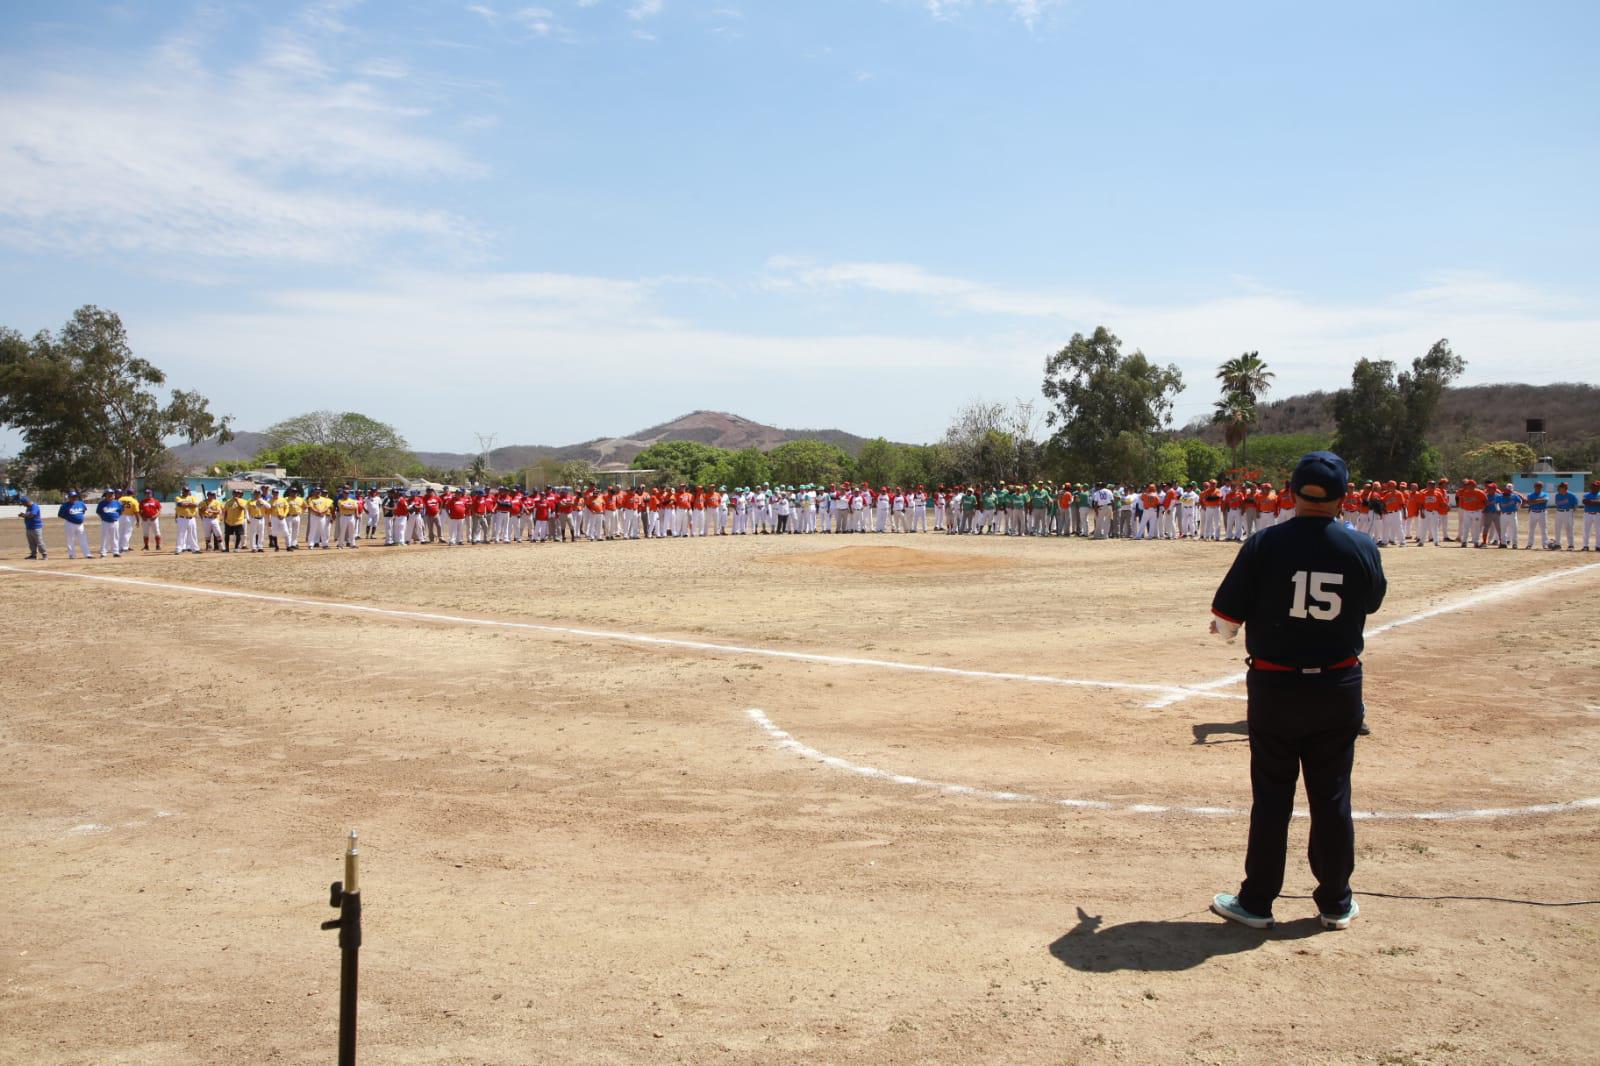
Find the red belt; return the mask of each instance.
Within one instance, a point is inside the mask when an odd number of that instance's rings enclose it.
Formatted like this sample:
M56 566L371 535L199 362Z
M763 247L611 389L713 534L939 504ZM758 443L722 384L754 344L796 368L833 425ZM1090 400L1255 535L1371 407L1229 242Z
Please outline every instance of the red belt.
M1258 658L1252 658L1248 660L1248 665L1254 669L1276 672L1294 672L1308 674L1316 674L1328 670L1340 670L1360 665L1359 657L1350 657L1344 660L1331 664L1325 667L1305 668L1286 666Z

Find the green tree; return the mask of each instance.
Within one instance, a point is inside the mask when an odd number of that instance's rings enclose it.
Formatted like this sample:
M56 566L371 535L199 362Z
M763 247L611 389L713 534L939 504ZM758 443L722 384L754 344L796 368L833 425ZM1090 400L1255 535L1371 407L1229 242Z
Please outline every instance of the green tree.
M164 403L154 390L166 384L165 374L148 361L134 355L121 320L116 314L88 304L78 309L57 335L42 330L30 341L14 330L0 327L0 424L18 431L26 444L14 465L27 472L24 480L41 487L58 489L110 482L128 485L165 463L166 441L177 436L192 444L213 436L222 444L232 439L231 417L214 417L205 398L194 392L173 389Z
M726 480L736 487L744 487L757 486L771 481L772 477L771 464L766 453L757 448L752 447L738 451L727 458Z
M581 486L594 482L598 471L593 463L584 459L571 459L558 463L554 471L556 485Z
M1184 452L1185 471L1184 480L1198 484L1216 477L1226 468L1227 456L1223 450L1197 438L1185 438L1177 442Z
M659 441L646 448L635 457L632 464L635 468L656 470L669 475L666 480L676 483L709 484L730 454L727 450L702 442L690 440Z
M1309 452L1328 449L1330 442L1326 435L1315 433L1294 433L1290 434L1261 434L1254 438L1249 466L1260 472L1262 476L1279 482L1287 479L1302 456Z
M1046 458L1045 448L1037 439L1032 405L1020 402L1010 405L977 401L958 410L941 443L941 455L946 463L948 479L966 484L1026 483L1039 477Z
M1254 403L1240 393L1228 393L1215 402L1212 421L1224 427L1224 443L1234 454L1235 464L1243 464L1246 459L1245 448L1250 426L1256 422L1256 409Z
M1215 375L1222 385L1223 395L1216 405L1213 421L1224 425L1225 440L1230 448L1235 449L1237 462L1241 464L1247 460L1249 431L1256 423L1256 411L1260 397L1270 389L1270 383L1275 376L1255 350L1222 362Z
M854 472L854 463L847 452L835 445L811 439L802 439L778 445L767 453L773 482L779 484L831 484L850 479Z
M344 453L356 473L384 476L395 475L416 461L405 440L394 427L357 412L337 412L322 410L310 412L276 423L265 431L269 446L276 447L293 444L312 444L336 448Z
M1067 460L1068 469L1079 478L1119 476L1118 468L1128 477L1135 472L1127 467L1136 453L1147 451L1150 435L1169 424L1174 397L1182 389L1182 376L1176 365L1155 365L1140 350L1123 356L1120 340L1102 325L1088 337L1076 332L1066 346L1046 359L1042 390L1052 406L1046 415L1046 424L1057 428L1053 439ZM1144 447L1125 438L1143 438Z
M899 447L880 436L864 443L856 457L856 473L858 478L875 486L887 485L897 481L905 460Z
M1538 455L1532 447L1524 443L1503 440L1486 443L1463 454L1452 474L1458 478L1473 478L1480 481L1497 480L1528 470L1538 460Z
M1420 479L1427 478L1427 440L1444 388L1464 371L1465 361L1452 352L1446 339L1441 339L1422 357L1413 361L1411 370L1397 374L1394 362L1360 359L1353 368L1351 386L1337 392L1329 403L1337 430L1331 447L1364 477Z

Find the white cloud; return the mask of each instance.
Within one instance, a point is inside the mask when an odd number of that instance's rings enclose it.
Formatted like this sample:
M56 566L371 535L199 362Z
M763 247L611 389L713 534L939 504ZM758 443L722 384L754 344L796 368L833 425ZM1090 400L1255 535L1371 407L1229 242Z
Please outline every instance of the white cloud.
M270 294L255 311L130 317L129 326L142 353L254 429L306 407L337 401L395 423L418 447L457 447L451 434L492 427L509 443L558 443L632 430L699 407L719 407L790 425L853 425L905 435L940 433L945 412L936 404L898 405L885 417L881 396L903 390L909 373L924 383L969 375L998 359L1029 368L1037 361L1030 347L1007 350L996 342L856 332L809 336L722 329L668 315L664 290L684 279L624 280L553 273L388 273L359 288L285 290ZM228 361L216 360L217 338L227 338ZM967 398L971 388L956 384L952 402ZM247 367L272 369L271 375L240 372ZM304 383L313 381L316 399L307 400Z
M447 213L344 191L357 180L471 175L477 169L448 144L417 130L425 112L402 103L374 80L395 81L405 72L392 61L363 60L364 73L343 74L323 55L322 37L343 33L339 3L307 7L289 24L267 33L255 59L219 70L206 63L204 33L174 34L141 61L49 67L31 79L0 88L0 239L17 244L82 252L120 251L210 257L270 257L300 260L344 260L363 249L395 236L447 238L465 227Z
M983 0L986 5L1008 9L1012 15L1031 29L1035 27L1049 8L1060 6L1063 0ZM952 20L973 5L973 0L923 0L923 5L930 15L936 19L944 21Z
M638 0L628 8L626 14L630 19L641 20L653 17L661 13L664 5L663 0Z
M1278 373L1276 395L1342 387L1356 358L1387 358L1406 365L1442 336L1450 339L1454 350L1468 360L1467 382L1524 381L1594 380L1593 353L1600 348L1600 304L1481 274L1446 273L1381 299L1363 303L1317 302L1298 294L1247 284L1207 300L1171 305L1140 304L1086 292L1013 289L930 272L911 264L887 262L817 263L779 256L768 263L768 286L780 291L837 290L919 300L940 321L963 315L1017 321L1039 341L1039 356L1066 341L1071 332L1107 325L1131 348L1141 348L1154 359L1178 362L1192 388L1183 407L1204 408L1216 362L1244 350L1259 350Z

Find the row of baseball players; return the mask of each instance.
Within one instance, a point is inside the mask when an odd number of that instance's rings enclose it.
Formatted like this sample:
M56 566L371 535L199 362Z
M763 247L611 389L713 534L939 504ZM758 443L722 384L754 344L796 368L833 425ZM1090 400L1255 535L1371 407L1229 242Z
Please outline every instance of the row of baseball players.
M849 484L735 488L688 486L649 488L389 490L382 492L265 489L227 494L182 492L174 502L178 553L212 550L256 552L354 546L359 538L397 545L436 542L451 544L627 539L761 533L941 532L952 534L1240 541L1294 511L1290 487L1221 480L1183 486L1173 482L1135 490L1099 483L937 487L935 491ZM1519 516L1526 515L1527 547L1574 547L1575 515L1584 513L1583 550L1600 549L1600 481L1579 499L1563 481L1549 494L1540 482L1527 494L1492 482L1481 488L1470 478L1455 490L1443 479L1424 484L1392 482L1351 485L1343 502L1344 522L1386 545L1456 542L1463 546L1517 547ZM142 550L162 550L162 503L152 494L107 488L92 508L100 529L100 555L118 556L131 549L135 530L142 532ZM89 503L73 491L56 512L64 526L68 557L89 556ZM24 496L20 501L31 558L46 557L40 508ZM1460 515L1453 537L1449 528L1452 511Z

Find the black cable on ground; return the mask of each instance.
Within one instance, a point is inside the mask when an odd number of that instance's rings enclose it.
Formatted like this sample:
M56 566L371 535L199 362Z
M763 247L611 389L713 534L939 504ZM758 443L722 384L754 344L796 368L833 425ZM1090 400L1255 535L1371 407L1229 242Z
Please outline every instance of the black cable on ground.
M1398 900L1417 901L1467 901L1499 903L1545 907L1572 907L1600 905L1600 900L1548 901L1486 896L1454 895L1413 895L1373 891L1354 891L1354 895ZM1292 895L1284 894L1280 898L1300 900L1309 900L1314 898L1308 895Z

